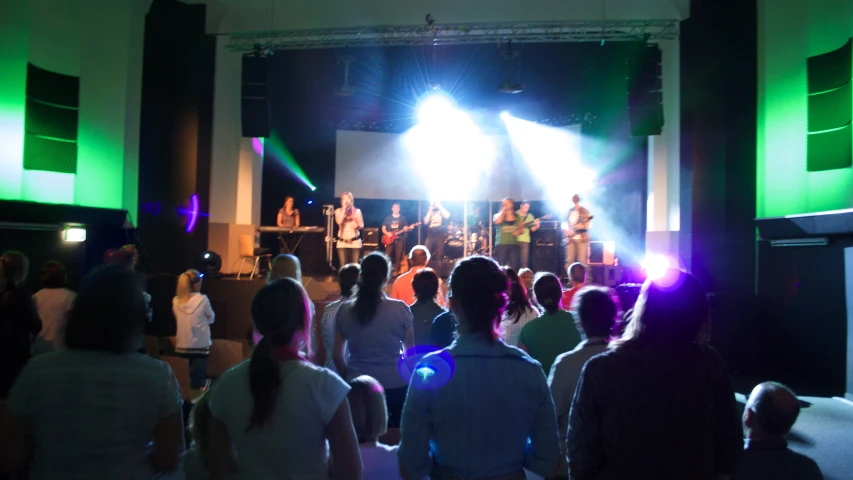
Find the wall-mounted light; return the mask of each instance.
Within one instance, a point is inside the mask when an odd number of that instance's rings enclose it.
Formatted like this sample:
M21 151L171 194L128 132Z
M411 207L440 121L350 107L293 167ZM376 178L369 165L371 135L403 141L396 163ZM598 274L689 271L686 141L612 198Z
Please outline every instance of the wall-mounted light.
M66 227L64 231L63 237L66 242L84 242L86 239L86 229L78 227Z

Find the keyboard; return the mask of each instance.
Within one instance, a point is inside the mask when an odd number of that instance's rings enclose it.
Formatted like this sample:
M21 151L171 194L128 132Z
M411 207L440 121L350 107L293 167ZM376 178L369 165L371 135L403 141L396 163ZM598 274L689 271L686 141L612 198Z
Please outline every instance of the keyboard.
M313 226L301 226L297 228L293 229L283 227L271 226L260 226L256 231L263 233L325 233L325 227Z

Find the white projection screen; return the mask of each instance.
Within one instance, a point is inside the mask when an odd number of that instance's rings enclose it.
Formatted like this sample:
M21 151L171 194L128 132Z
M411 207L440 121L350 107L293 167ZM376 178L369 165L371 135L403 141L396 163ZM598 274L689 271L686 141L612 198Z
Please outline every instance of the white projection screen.
M406 133L386 133L337 130L336 142L335 196L339 197L343 191L353 192L357 198L424 201L436 198L444 200L499 201L506 196L517 199L544 200L543 186L534 177L526 163L512 146L507 135L481 135L481 141L489 152L487 163L476 169L479 174L468 172L460 174L461 167L438 160L434 161L414 152L411 142L407 141ZM580 135L580 125L564 127L569 131ZM435 188L448 185L437 194Z

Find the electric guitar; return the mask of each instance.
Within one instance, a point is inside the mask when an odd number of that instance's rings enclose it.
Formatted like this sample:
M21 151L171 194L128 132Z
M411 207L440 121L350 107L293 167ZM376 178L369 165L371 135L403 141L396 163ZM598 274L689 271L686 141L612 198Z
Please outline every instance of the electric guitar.
M588 229L577 229L569 227L568 229L564 230L565 238L561 242L561 246L567 246L573 237L578 234L586 233ZM580 224L587 223L593 220L594 216L590 215L582 222L577 222Z
M547 215L537 218L532 221L523 224L518 226L517 229L512 232L512 235L517 237L524 233L524 229L529 228L534 225L537 221L542 220L546 220L551 218L551 214L547 214Z
M395 232L385 233L382 238L382 243L384 246L388 246L392 244L400 238L400 235L412 230L416 227L422 223L420 222L416 222L405 227Z

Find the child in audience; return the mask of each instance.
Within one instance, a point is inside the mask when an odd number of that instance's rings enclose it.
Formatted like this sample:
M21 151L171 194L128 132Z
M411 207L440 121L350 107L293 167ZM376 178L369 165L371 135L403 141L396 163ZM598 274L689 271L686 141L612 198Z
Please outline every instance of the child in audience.
M347 397L350 387L331 371L311 364L299 351L308 338L310 319L309 299L301 283L289 278L282 278L265 285L256 294L250 308L255 328L262 337L254 349L251 359L231 369L221 377L212 391L209 406L212 417L210 467L213 478L233 478L261 479L272 478L315 480L327 479L329 475L329 456L334 457L332 477L360 480L362 468Z
M549 374L552 364L557 356L573 349L580 343L581 337L571 313L561 310L562 288L560 281L555 275L545 272L540 272L536 277L534 284L534 292L538 303L544 310L543 314L523 327L520 336L519 347L526 351L542 365L545 375Z
M524 287L529 296L529 294L533 289L534 272L529 268L521 268L518 272L518 276L521 283Z
M349 382L351 388L348 398L352 414L353 424L359 443L363 466L363 480L391 480L400 479L397 455L397 448L379 443L378 438L387 431L387 423L388 415L384 391L380 383L368 375L362 375Z
M215 317L208 297L200 292L202 284L201 274L193 268L180 275L177 282L176 295L173 299L172 308L177 328L175 350L177 355L187 359L189 363L192 389L200 389L205 385L207 360L211 344L210 324L214 323Z
M197 400L190 416L189 428L193 442L191 447L185 454L183 460L185 480L207 480L211 478L209 471L210 439L210 426L212 418L209 407L210 391Z

